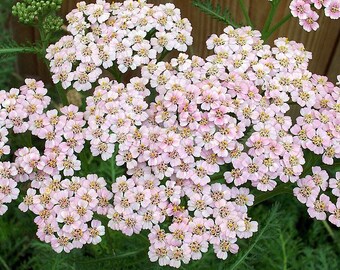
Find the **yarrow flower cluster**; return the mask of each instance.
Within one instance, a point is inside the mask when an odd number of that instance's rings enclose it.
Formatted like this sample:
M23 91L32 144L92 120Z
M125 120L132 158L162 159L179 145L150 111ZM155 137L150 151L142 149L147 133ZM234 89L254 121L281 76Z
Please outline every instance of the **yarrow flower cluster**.
M108 227L130 236L149 229L149 260L177 268L194 260L199 260L211 245L217 257L223 259L238 252L237 240L250 237L258 230L258 225L248 214L248 208L254 204L255 198L248 187L253 187L260 191L272 191L278 184L290 182L297 183L293 193L299 201L307 205L309 216L325 220L328 212L330 222L339 227L340 187L340 173L331 178L327 172L316 166L312 168L313 175L302 177L308 153L321 156L323 163L331 165L340 157L340 89L324 77L308 72L308 63L312 56L301 44L281 38L274 41L274 46L265 45L260 32L247 27L236 29L227 26L221 35L214 34L205 42L212 54L205 59L181 53L168 62L156 60L156 53L173 50L184 51L192 41L190 24L172 4L153 6L141 1L109 4L101 0L87 6L83 1L67 16L72 36L66 36L49 48L47 53L55 83L61 82L65 89L71 85L78 90L93 90L87 98L84 112L74 105L49 110L50 101L43 83L28 79L20 89L12 89L8 92L0 91L0 156L10 159L10 149L7 136L11 130L15 134L28 132L40 139L40 146L12 149L14 162L6 161L0 163L0 216L7 210L6 204L17 198L19 191L17 184L23 181L28 188L19 208L25 212L29 210L35 214L39 240L49 243L56 252L69 251L87 244L98 244L104 234L104 227L96 216L100 215L108 217ZM80 154L88 143L92 156L105 160L112 159L114 165L127 172L115 176L111 188L105 179L95 174L82 175ZM131 78L128 83L120 83L102 75L103 70L113 67L115 61L121 73L141 65L141 76ZM290 113L291 104L298 105L299 115L293 118ZM332 201L335 195L336 206Z
M25 213L28 209L38 216L34 220L38 227L37 235L39 239L51 244L54 250L58 252L64 251L68 252L73 248L80 248L87 243L99 244L105 229L98 220L93 219L93 214L106 215L110 206L109 201L112 197L112 193L106 189L107 182L93 174L86 177L73 177L69 180L62 177L73 176L76 171L80 170L80 162L76 156L83 148L85 142L83 128L85 124L83 113L79 112L77 107L73 105L60 108L61 116L57 110L46 110L51 100L47 95L47 90L42 82L29 79L25 79L26 84L18 89L12 89L8 92L0 90L1 113L1 157L10 156L10 146L5 144L9 141L7 137L10 129L15 134L28 132L45 141L42 154L36 147L25 147L17 149L14 153L15 159L12 163L8 161L0 163L0 215L7 211L7 206L3 203L8 203L17 198L19 193L16 183L29 181L29 186L23 201L18 207Z
M0 93L0 158L3 160L8 157L11 151L11 147L8 143L8 138L9 132L13 132L15 134L25 133L29 128L29 119L35 116L41 115L50 102L50 98L46 96L47 91L42 82L37 82L34 80L27 79L26 84L19 89L13 88L8 92L1 90ZM4 161L0 161L0 215L2 215L6 212L8 208L5 204L9 203L13 200L18 198L19 190L17 187L17 182L28 179L28 177L23 170L22 164L16 162ZM35 163L33 159L32 162L28 167L34 163ZM34 153L32 153L32 157L34 157Z
M87 105L85 115L88 125L85 132L85 138L90 141L92 155L96 156L100 155L103 160L111 158L115 150L115 142L122 143L133 134L134 130L135 124L141 124L142 121L146 120L148 116L145 110L149 105L143 100L151 92L146 88L147 80L145 79L136 78L131 79L130 83L125 88L124 84L111 81L107 78L103 78L98 81L98 85L95 89L92 96L88 97L86 101ZM124 164L117 159L117 166Z
M332 83L328 82L326 77L323 76L313 75L309 85L303 85L308 88L300 96L293 99L293 101L297 100L300 105L299 98L308 99L310 103L306 103L305 107L301 106L300 115L296 120L296 124L292 127L291 132L298 137L299 140L302 147L322 156L323 163L332 165L334 161L334 158L340 158L339 131L339 115L340 111L339 96L340 94L339 87L335 87Z
M62 179L60 175L49 176L38 170L33 176L31 188L28 189L23 201L19 206L19 209L25 212L28 210L32 211L36 216L34 220L38 227L37 235L40 240L50 244L55 251L59 253L63 251L68 252L75 248L82 248L84 244L98 244L105 232L105 228L100 221L94 218L94 214L105 215L110 207L109 201L112 197L112 193L105 188L107 184L105 180L95 175L89 175L86 177L73 177L70 179Z
M17 184L14 180L10 178L10 174L9 177L5 178L7 177L1 176L0 181L0 216L4 214L8 209L7 203L8 204L12 202L12 201L18 198L19 193L19 189L17 188ZM10 172L11 167L9 163L4 163L6 164L1 164L1 170L4 171L6 170Z
M340 0L294 0L290 3L289 7L291 11L291 14L299 19L299 23L303 28L305 30L309 32L313 30L314 31L318 29L319 25L317 22L319 16L315 9L319 10L323 9L326 16L332 19L340 19Z
M305 149L317 155L322 155L322 162L331 166L340 156L339 145L340 141L339 130L339 100L340 88L328 81L327 77L311 74L308 70L308 61L312 55L305 51L302 45L281 38L273 42L277 46L263 54L262 49L268 46L254 41L253 52L263 58L257 62L252 54L247 62L247 52L243 52L243 57L239 56L240 60L233 65L223 64L231 71L245 67L240 71L245 72L245 76L264 90L263 95L270 105L265 111L269 116L269 121L259 128L255 121L253 127L254 131L245 143L249 147L248 154L254 156L254 160L265 153L275 150L269 159L265 159L262 164L271 164L268 168L269 173L279 173L278 178L284 182L297 182L299 187L307 185L307 189L294 189L294 195L299 190L306 195L298 195L298 199L309 207L308 213L313 217L325 219L326 215L317 215L313 212L316 208L315 203L319 204L318 194L320 190L325 191L328 186L328 174L319 167L313 167L314 181L310 182L310 177L299 179L305 162L303 153L301 149ZM207 43L208 47L213 47L217 56L227 43L232 51L236 40L240 38L232 30L231 40L223 34L219 37L213 35ZM335 225L340 226L336 220L338 216L336 208L329 200L328 196L322 193L322 199L328 198L321 212L326 211L332 214L328 219ZM300 114L294 121L286 114L292 101L300 106ZM275 184L275 177L265 177L266 186L258 185L257 188L261 190L272 189ZM270 145L268 139L274 139L273 143L279 143L279 146L265 150L266 145ZM335 188L336 184L334 177L329 183L330 188ZM257 160L252 167L260 168L261 161ZM282 155L280 163L274 161ZM240 171L244 175L245 167L241 167ZM247 159L243 157L242 162L248 164ZM231 60L229 54L226 63ZM265 105L265 100L260 102ZM256 176L261 180L261 175ZM261 118L261 114L255 118ZM225 175L230 176L227 171Z
M239 186L249 181L256 188L263 191L273 190L278 180L296 182L303 171L304 157L302 149L307 148L315 152L314 142L317 138L310 137L311 143L306 145L295 131L300 122L293 126L291 117L286 114L290 107L287 102L291 99L302 107L301 112L309 108L332 111L334 100L324 92L338 92L338 88L328 82L323 83L324 78L311 74L307 69L311 54L305 51L302 45L282 38L275 41L276 48L271 48L260 39L260 33L247 27L239 29L228 27L221 36L213 35L207 42L207 47L216 53L205 60L196 56L190 58L183 53L169 63L152 61L142 69L142 78L133 78L126 86L104 79L96 89L92 97L87 99L88 106L85 113L92 124L89 138L92 145L101 145L98 154L104 154L103 159L111 158L114 148L113 142L118 141L117 166L126 165L131 178L120 177L112 188L114 195L114 207L109 211L110 227L129 235L158 226L170 215L173 221L163 233L163 240L154 240L150 233L150 259L177 267L200 255L190 252L182 238L174 235L174 228L181 227L181 233L191 241L197 238L188 225L192 219L203 219L200 225L212 222L215 226L229 222L229 214L222 219L220 215L220 205L216 203L216 196L222 200L223 209L235 199L233 207L245 215L247 207L253 203L248 189L235 187L231 189L224 184L212 183L224 177L229 185ZM248 217L240 215L231 224L238 224L232 233L222 227L219 242L236 243L236 237L242 237ZM326 148L338 144L339 138L337 134L317 154L324 154L324 161L330 163L339 153L337 149L330 155ZM143 99L149 96L148 84L158 93L148 108ZM215 245L215 252L222 258L215 243L207 240L199 247L200 253L205 251L208 243ZM328 124L315 131L329 133ZM109 138L108 132L117 135L110 141L98 137ZM329 89L320 87L316 84L326 84ZM331 100L327 108L325 96ZM205 230L209 235L210 227L206 225ZM336 117L329 120L335 124ZM122 110L117 108L122 103Z
M192 44L191 32L192 28L189 20L181 18L180 11L172 4L156 5L148 4L144 1L135 1L129 0L122 3L114 3L110 4L102 0L97 0L95 4L91 3L79 2L76 9L72 10L66 17L69 24L67 29L72 35L63 36L59 41L48 48L46 57L50 62L50 69L53 74L53 83L61 83L65 89L72 85L78 91L90 90L93 84L98 80L104 69L114 68L115 64L121 73L126 73L129 69L133 70L142 65L148 64L152 60L160 53L173 50L186 51L188 46Z
M330 178L327 172L319 167L313 167L312 170L313 174L300 179L297 182L298 187L294 188L294 194L301 203L305 204L308 208L308 212L311 217L320 220L326 220L328 213L328 220L336 226L340 228L340 172L336 172L335 178ZM334 195L336 199L335 203L332 202L330 196L326 195L327 191L332 191L327 193Z

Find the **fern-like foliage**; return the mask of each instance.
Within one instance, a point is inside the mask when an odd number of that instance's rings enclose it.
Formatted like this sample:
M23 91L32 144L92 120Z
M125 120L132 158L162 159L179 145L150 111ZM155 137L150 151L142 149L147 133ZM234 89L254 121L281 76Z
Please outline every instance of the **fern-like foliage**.
M14 64L16 60L16 56L12 54L5 58L1 58L0 56L0 67L1 65L0 74L0 89L4 89L8 87L11 82L13 86L13 83ZM11 36L11 32L9 31L8 26L9 17L11 13L11 9L13 2L12 0L2 0L0 6L0 27L1 31L0 38L0 43L5 40L6 40Z
M209 269L218 270L245 270L249 269L272 270L340 270L340 252L336 243L340 241L340 233L334 229L335 240L328 234L322 222L314 221L309 218L304 206L296 203L289 194L282 194L274 199L250 209L252 217L259 222L259 231L250 239L239 240L240 252L236 255L230 254L225 262L217 259L212 247L203 256L202 260L192 261L188 265L184 265L179 269L190 270L205 270ZM106 234L99 245L88 245L81 249L72 250L69 254L64 253L58 254L52 250L49 244L39 242L35 235L36 227L33 221L33 216L29 214L24 214L13 205L6 214L0 220L0 269L31 270L100 270L174 270L169 267L162 267L155 263L150 262L147 253L149 244L146 231L129 238L119 232L107 229ZM279 201L281 207L270 205L275 201ZM105 168L109 171L109 161ZM102 219L103 224L107 224L107 220Z
M22 53L40 53L41 51L38 47L28 43L23 44L19 44L8 36L4 37L5 38L0 38L0 67L1 65L0 74L0 89L5 89L11 87L16 87L13 83L13 78L15 82L19 75L16 74L14 66L17 59L17 54Z
M289 208L290 215L286 212L286 208L282 207L280 214L276 222L280 224L272 234L270 241L263 242L261 247L264 253L269 254L269 256L258 256L257 260L254 264L259 268L269 269L276 270L299 269L300 264L299 259L302 254L302 251L304 247L300 238L298 232L295 227L298 222L298 212L294 209L292 204L292 208ZM282 201L282 205L287 206L285 205L290 203L286 201ZM286 199L290 196L285 195Z
M14 54L23 53L37 53L39 52L39 48L31 43L19 44L15 41L16 40L11 39L0 40L0 60L2 60L10 57Z
M272 208L268 215L259 222L259 230L256 235L253 236L253 240L251 242L247 241L246 246L238 253L236 257L229 261L220 265L220 269L226 269L235 270L240 269L242 270L247 269L251 269L251 262L255 260L255 257L262 252L266 252L266 250L263 250L263 243L267 241L272 241L275 236L277 231L279 228L279 222L280 213L278 204L275 204ZM228 268L224 266L228 264Z
M237 28L243 25L241 23L237 23L235 19L232 16L229 10L227 9L223 9L220 4L217 3L215 7L211 0L193 0L192 3L194 6L199 8L202 12L207 14L213 18L219 21L221 21L236 28Z

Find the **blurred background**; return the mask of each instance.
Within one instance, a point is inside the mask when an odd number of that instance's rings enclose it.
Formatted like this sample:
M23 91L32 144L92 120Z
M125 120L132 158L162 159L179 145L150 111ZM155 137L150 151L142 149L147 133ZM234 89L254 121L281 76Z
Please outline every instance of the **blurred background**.
M331 81L336 82L336 75L340 74L340 25L339 20L332 20L320 14L319 22L320 28L315 32L307 33L300 27L296 18L292 18L271 37L268 41L272 45L274 38L285 36L292 40L303 43L307 51L313 52L313 58L310 64L310 72L328 76ZM204 57L206 57L208 53L205 46L206 39L213 33L220 34L226 25L211 18L201 12L191 4L191 0L150 0L147 2L155 4L174 3L177 7L181 9L182 17L188 18L192 24L193 28L194 43L193 48L194 54ZM32 28L19 24L16 18L10 15L10 8L17 1L9 0L0 0L0 11L3 15L2 18L4 26L8 29L19 43L27 41L33 42L39 37L37 32ZM25 54L18 57L14 71L17 77L35 77L42 79L46 82L49 80L49 74L44 64L33 55ZM250 11L250 17L257 29L261 30L267 17L269 11L270 5L268 0L244 0ZM218 2L223 8L227 7L237 21L245 21L238 3L236 0L211 0L215 6ZM291 0L282 0L280 8L274 19L273 25L289 13L289 4ZM62 8L62 16L64 16L74 8L79 0L64 0ZM95 0L86 0L87 3L95 2ZM114 2L121 2L124 0L118 0Z

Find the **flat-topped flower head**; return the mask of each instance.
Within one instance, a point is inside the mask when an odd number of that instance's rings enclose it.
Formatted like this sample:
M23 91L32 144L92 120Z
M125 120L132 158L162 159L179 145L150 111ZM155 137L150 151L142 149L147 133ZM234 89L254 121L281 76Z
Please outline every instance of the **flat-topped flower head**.
M144 65L157 58L158 53L175 50L183 52L192 44L193 40L191 33L192 28L189 21L181 18L180 10L169 4L161 5L148 4L143 1L127 1L111 5L107 2L97 0L96 3L87 4L84 2L66 16L68 23L67 30L72 34L63 37L55 44L50 45L47 49L46 57L50 62L50 68L54 83L60 82L65 90L72 85L79 91L88 91L99 78L104 70L116 67L123 73Z

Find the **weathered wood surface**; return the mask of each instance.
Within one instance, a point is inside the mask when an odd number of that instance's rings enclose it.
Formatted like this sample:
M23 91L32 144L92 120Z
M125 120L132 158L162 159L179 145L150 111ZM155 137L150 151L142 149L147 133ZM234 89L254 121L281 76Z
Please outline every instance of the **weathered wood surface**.
M271 37L268 41L271 45L275 38L285 36L292 40L304 43L306 50L313 52L313 58L310 64L310 71L319 74L329 76L332 81L335 81L336 75L340 73L340 20L332 20L320 14L319 24L321 29L315 32L307 33L300 27L296 18L292 18ZM182 17L186 17L191 21L193 28L194 44L193 48L195 54L205 57L208 53L205 46L206 39L213 33L221 33L225 25L200 12L199 10L191 5L191 0L149 0L149 3L159 4L171 2L181 9ZM22 76L35 76L44 78L48 77L47 71L42 63L34 57L26 55L20 56L18 64L19 72ZM245 0L246 5L250 8L250 16L252 21L257 29L262 29L269 11L270 6L267 0ZM13 22L13 27L14 33L19 42L27 40L34 41L38 34L31 29ZM239 21L244 21L241 10L236 0L213 0L213 3L220 3L222 7L228 7L232 14ZM275 17L273 23L277 22L289 12L289 4L290 0L282 0L280 8ZM65 15L74 8L78 0L65 0L62 9L62 14ZM89 3L95 0L86 0Z

